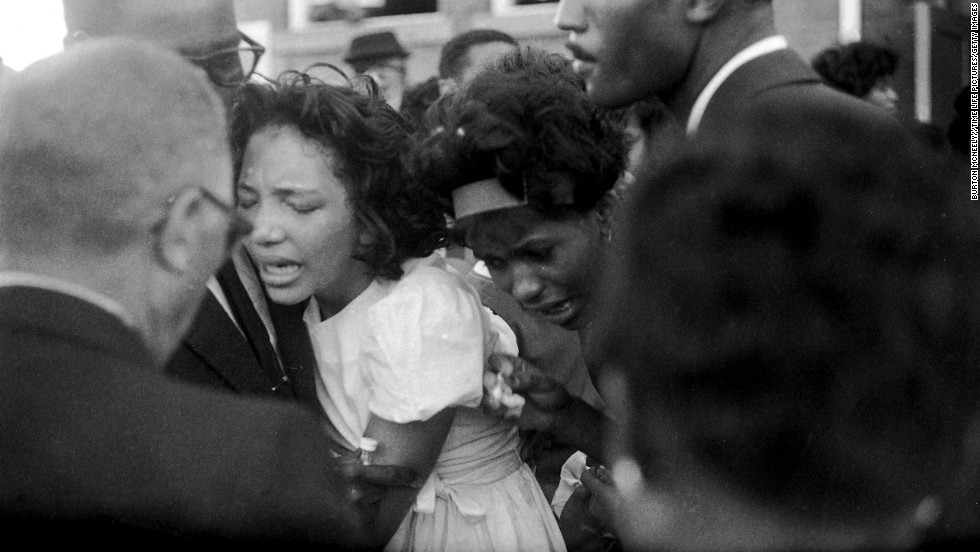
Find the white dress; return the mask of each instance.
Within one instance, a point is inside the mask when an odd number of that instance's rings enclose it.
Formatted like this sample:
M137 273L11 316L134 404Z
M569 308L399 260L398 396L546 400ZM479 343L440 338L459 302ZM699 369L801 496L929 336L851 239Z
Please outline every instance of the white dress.
M485 360L492 351L517 353L516 339L505 323L480 304L478 294L436 254L424 259L412 259L404 264L405 275L397 281L375 281L339 313L321 322L315 304L305 313L319 364L318 395L331 421L355 449L371 415L398 423L426 420L449 406L459 407L434 470L386 550L395 551L565 551L565 547L553 513L530 469L519 459L517 426L484 413L479 407L482 394L482 377Z

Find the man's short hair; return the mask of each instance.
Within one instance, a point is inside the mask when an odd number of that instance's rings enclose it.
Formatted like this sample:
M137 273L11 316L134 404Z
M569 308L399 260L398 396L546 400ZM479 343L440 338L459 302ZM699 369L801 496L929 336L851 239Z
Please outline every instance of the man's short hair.
M441 49L438 71L440 78L459 80L465 70L468 63L467 55L471 47L481 44L498 42L510 44L516 47L518 43L510 34L491 29L474 29L459 34L450 39Z
M856 42L823 50L813 59L812 64L814 68L830 86L857 97L864 97L873 89L878 81L894 74L898 63L898 56L892 49L867 42Z
M178 189L197 184L216 167L229 161L223 109L204 74L171 52L145 42L116 38L91 40L63 53L34 63L4 85L0 100L0 250L16 255L48 254L66 250L104 254L122 250L165 213L165 200Z

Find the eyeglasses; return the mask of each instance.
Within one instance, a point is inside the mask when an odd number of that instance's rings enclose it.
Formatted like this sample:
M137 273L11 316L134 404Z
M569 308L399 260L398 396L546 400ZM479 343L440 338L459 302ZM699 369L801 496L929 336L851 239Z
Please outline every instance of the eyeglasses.
M224 215L230 219L225 241L225 247L228 252L234 249L242 239L252 233L253 225L239 213L234 205L226 203L205 188L197 186L192 188L198 192L201 197L220 210ZM159 233L167 219L167 214L150 228L155 233ZM168 197L165 202L168 210L183 191L182 190Z
M221 50L202 56L184 56L187 60L205 70L213 83L218 86L225 87L236 87L244 83L254 72L260 59L267 49L243 33L239 31L240 38L246 45Z
M249 235L253 229L253 225L239 213L234 205L227 204L204 188L199 187L195 188L200 192L202 197L209 201L230 219L229 227L226 237L226 249L231 250L238 244L240 240Z

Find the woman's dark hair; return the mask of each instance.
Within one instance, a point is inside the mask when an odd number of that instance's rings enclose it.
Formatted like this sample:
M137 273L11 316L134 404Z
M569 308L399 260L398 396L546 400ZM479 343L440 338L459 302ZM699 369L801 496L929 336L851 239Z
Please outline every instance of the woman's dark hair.
M865 42L855 42L827 49L819 53L812 61L813 67L829 85L851 95L858 97L865 97L880 79L888 77L895 73L898 61L898 55L889 48Z
M415 167L420 179L447 198L456 187L494 177L514 196L526 199L531 206L545 214L558 214L571 209L581 213L593 209L619 178L624 167L625 149L622 113L602 110L586 97L583 80L572 69L569 59L537 49L523 48L505 55L493 66L483 71L462 89L437 101L426 115L431 132L415 155ZM573 202L568 206L567 187L571 182Z
M358 222L372 238L355 253L355 258L366 263L379 278L396 279L402 275L401 265L407 258L427 256L444 243L446 236L446 214L438 197L416 180L406 166L406 154L412 147L412 126L369 87L366 93L355 90L352 82L349 86L329 85L296 71L287 71L269 84L248 83L239 91L233 111L231 130L237 180L245 150L251 136L262 129L279 126L294 128L329 152L337 176L346 186L349 200Z
M425 121L425 114L428 109L440 96L439 81L438 77L433 76L425 81L416 84L406 89L403 94L399 112L411 122L417 126L422 126Z

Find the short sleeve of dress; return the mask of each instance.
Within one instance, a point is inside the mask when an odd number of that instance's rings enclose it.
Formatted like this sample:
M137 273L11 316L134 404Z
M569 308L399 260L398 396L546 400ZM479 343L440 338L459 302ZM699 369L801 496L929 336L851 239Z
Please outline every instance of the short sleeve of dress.
M431 270L400 284L392 294L372 306L368 314L367 333L364 337L364 375L372 394L367 405L372 413L386 420L398 423L426 420L449 406L478 407L482 394L482 376L484 360L484 321L481 316L479 300L471 290L451 275L439 270Z

